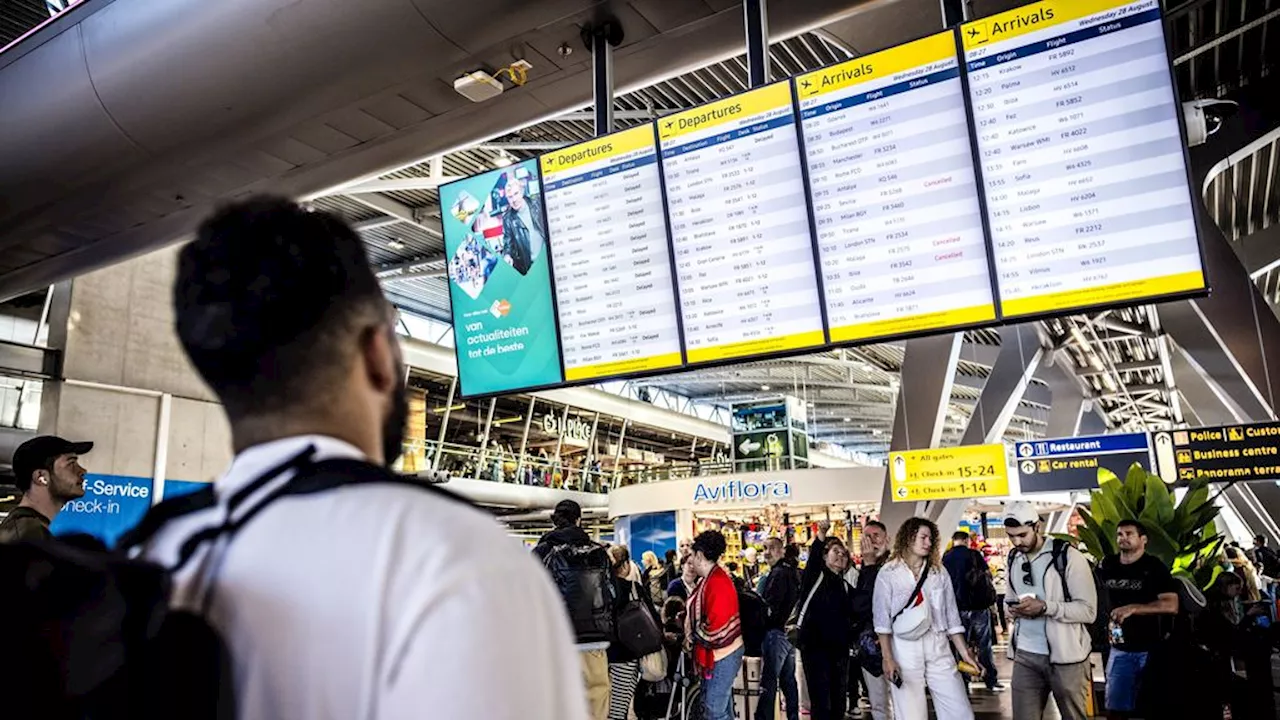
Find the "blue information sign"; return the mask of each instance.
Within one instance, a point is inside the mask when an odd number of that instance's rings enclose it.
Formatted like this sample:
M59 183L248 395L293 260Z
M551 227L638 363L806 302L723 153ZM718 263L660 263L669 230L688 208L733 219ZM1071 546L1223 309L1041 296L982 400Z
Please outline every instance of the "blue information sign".
M1098 488L1098 470L1104 467L1123 479L1132 464L1136 463L1148 470L1152 467L1149 439L1147 433L1130 433L1021 442L1016 445L1017 462L1022 493L1092 490Z

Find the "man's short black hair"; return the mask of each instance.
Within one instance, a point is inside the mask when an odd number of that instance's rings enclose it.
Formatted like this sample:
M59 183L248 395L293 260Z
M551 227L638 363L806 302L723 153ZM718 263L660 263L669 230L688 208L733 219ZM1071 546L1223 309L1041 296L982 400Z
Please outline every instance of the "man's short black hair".
M714 563L719 560L726 550L727 546L726 539L720 531L708 530L701 533L695 538L691 547L692 552L701 552L706 559Z
M873 527L878 528L882 531L887 535L888 533L887 526L883 523L877 520L872 520L864 523L864 530Z
M1254 538L1254 542L1261 546L1265 546L1268 544L1268 540L1265 535L1258 534Z
M328 388L340 380L358 351L358 335L368 327L391 320L390 308L371 268L363 241L345 221L329 213L305 209L292 201L281 197L259 196L225 206L201 224L195 239L181 250L173 293L177 334L193 365L222 401L230 419L322 403Z
M953 534L952 539L953 542L967 542L970 540L970 536L968 532L962 531L958 531Z
M1132 528L1142 537L1149 537L1147 529L1145 525L1136 519L1128 519L1120 521L1117 525L1117 529L1128 527Z
M553 525L557 528L576 526L579 522L581 518L581 506L575 501L566 499L559 502L553 511L551 518Z

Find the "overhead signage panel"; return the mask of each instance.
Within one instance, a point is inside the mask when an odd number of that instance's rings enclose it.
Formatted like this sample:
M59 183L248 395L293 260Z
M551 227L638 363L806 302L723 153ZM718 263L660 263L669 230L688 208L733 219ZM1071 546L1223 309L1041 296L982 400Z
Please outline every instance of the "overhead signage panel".
M571 381L617 376L677 367L683 364L677 318L677 308L656 143L653 125L644 125L542 155L540 159L545 187L565 379Z
M658 126L688 362L712 362L822 346L826 343L793 100L789 82L781 82L659 119Z
M1008 318L1191 293L1206 289L1179 120L1180 107L1174 92L1158 0L1048 0L967 24L961 28L993 246L1001 314Z
M440 187L449 292L461 391L464 396L491 394L558 384L562 381L556 319L552 296L550 258L547 249L547 224L536 160L529 160Z
M1016 444L1016 459L1020 482L1020 490L1024 493L1055 492L1098 489L1098 470L1103 467L1123 479L1134 462L1148 471L1152 465L1147 433L1130 433L1021 442Z
M1280 423L1261 423L1257 424L1202 428L1158 432L1153 435L1153 444L1159 474L1167 483L1198 481L1222 482L1267 480L1280 480Z
M947 32L796 77L828 321L832 342L864 340L991 322L996 316L966 109L954 34Z
M894 452L890 452L889 465L892 501L905 502L1009 495L1009 477L1007 451L1005 444L993 444Z

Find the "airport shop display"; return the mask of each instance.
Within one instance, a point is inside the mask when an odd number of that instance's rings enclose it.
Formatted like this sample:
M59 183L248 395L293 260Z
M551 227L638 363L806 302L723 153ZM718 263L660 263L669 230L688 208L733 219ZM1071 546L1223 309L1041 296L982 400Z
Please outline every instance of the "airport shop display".
M758 88L440 187L461 395L466 398L659 374L1113 306L1193 296L1208 290L1193 208L1183 129L1158 0L1045 0L908 43Z

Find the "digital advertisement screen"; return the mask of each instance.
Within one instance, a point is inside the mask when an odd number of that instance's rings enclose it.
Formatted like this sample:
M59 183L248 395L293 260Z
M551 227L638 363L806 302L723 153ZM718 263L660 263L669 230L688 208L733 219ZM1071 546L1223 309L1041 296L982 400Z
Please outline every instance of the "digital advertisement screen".
M683 364L677 317L677 307L654 128L648 124L545 154L540 158L555 274L565 377L568 381L615 376L678 367Z
M1047 0L961 26L986 192L1002 315L1018 317L1202 291L1206 288L1178 117L1181 110L1172 84L1159 1Z
M947 32L796 77L830 334L832 342L880 338L994 321L996 316L978 190L954 33Z
M823 346L825 338L794 107L789 82L780 82L660 119L658 123L688 362L695 363L717 361Z
M440 187L440 195L449 287L461 393L466 397L555 384L562 381L552 288L547 224L536 160L529 160Z

